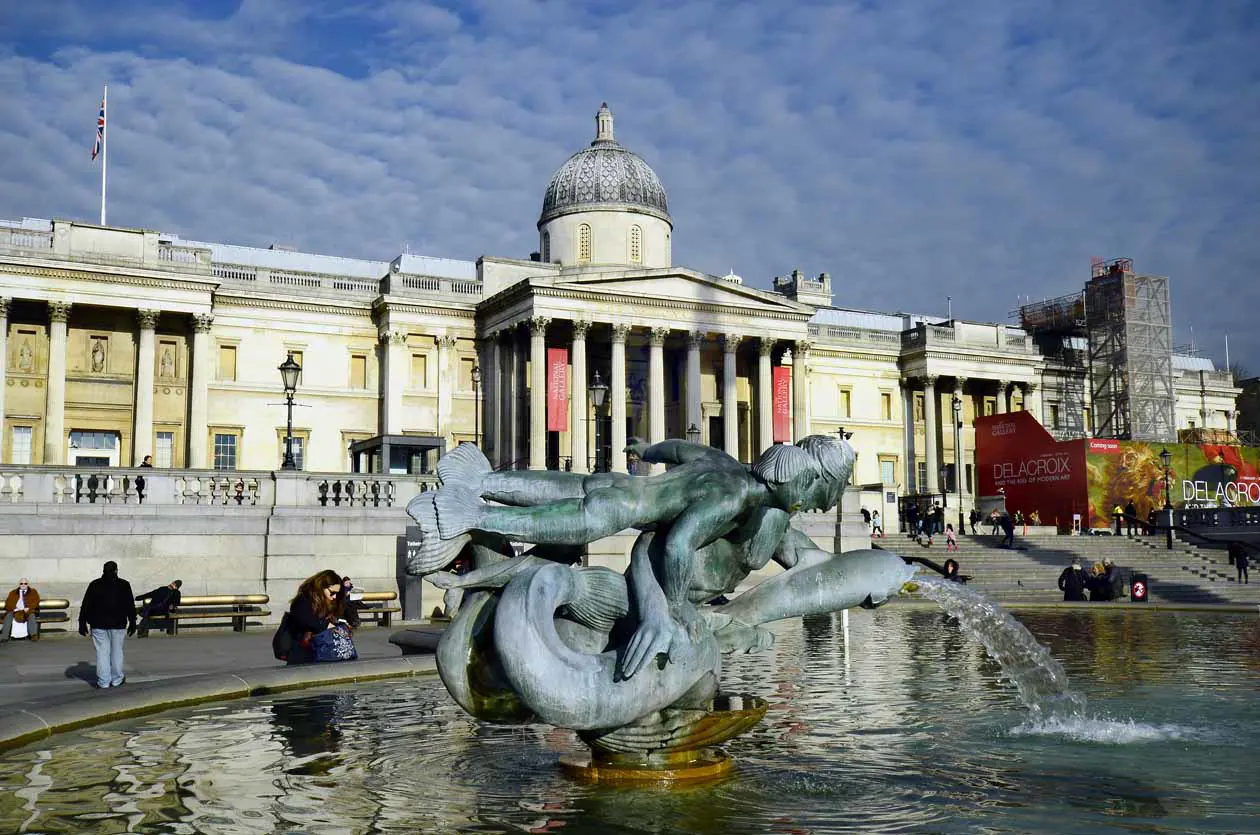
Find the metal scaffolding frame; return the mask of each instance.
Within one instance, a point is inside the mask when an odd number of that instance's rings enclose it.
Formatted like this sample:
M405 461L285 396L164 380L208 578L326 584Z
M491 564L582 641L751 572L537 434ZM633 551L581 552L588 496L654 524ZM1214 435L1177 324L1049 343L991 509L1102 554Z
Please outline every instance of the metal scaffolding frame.
M1172 328L1167 277L1135 274L1131 259L1118 259L1110 263L1095 263L1092 277L1085 290L1085 321L1088 338L1092 410L1091 433L1094 437L1167 442L1175 442L1175 396L1172 372Z
M1059 439L1087 436L1089 431L1085 418L1088 351L1086 344L1085 296L1082 291L1072 294L1023 305L1017 310L1021 327L1032 333L1043 355L1058 365L1057 384L1047 391L1056 401L1058 423L1048 427Z

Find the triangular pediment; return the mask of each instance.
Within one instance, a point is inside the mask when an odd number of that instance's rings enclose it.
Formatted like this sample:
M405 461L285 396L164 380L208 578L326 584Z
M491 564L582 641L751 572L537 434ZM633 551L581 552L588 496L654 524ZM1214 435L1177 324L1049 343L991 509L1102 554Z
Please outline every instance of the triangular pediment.
M736 308L748 312L808 315L813 313L814 308L788 299L778 294L749 287L691 271L659 270L647 272L588 273L544 279L549 286L558 289L562 288L629 300L652 301L666 305L672 302L713 305Z

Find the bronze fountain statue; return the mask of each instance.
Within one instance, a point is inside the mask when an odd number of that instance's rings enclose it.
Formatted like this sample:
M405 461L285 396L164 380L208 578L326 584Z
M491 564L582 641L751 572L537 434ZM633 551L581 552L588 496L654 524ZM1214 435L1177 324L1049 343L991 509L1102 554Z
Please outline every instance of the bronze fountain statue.
M793 445L775 444L749 468L715 448L674 439L648 446L636 440L626 449L646 462L667 464L664 474L649 476L609 473L584 474L544 471L494 471L476 445L463 444L439 460L440 489L418 495L407 508L421 529L421 546L406 568L445 589L464 589L464 599L437 649L438 670L451 696L470 714L490 721L538 720L577 731L593 752L589 760L565 762L566 767L591 779L685 779L721 774L731 761L714 746L755 726L769 706L762 698L720 693L721 654L769 648L774 637L762 624L786 618L880 604L899 592L915 570L890 551L864 550L835 554L822 550L789 523L797 511L833 509L850 479L855 455L847 440L814 434ZM580 566L583 546L627 529L638 530L625 575L606 568ZM721 605L704 605L734 591L747 576L773 560L786 570ZM460 576L443 570L463 553L473 568ZM518 557L513 542L534 546Z

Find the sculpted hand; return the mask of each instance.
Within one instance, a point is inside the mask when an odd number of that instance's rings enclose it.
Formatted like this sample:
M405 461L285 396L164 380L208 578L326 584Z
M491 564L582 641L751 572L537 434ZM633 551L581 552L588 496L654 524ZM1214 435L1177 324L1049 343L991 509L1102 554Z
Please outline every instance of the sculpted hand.
M647 615L629 642L622 664L622 671L625 678L631 678L647 663L662 654L668 655L675 639L678 627L667 613L663 611L654 615Z

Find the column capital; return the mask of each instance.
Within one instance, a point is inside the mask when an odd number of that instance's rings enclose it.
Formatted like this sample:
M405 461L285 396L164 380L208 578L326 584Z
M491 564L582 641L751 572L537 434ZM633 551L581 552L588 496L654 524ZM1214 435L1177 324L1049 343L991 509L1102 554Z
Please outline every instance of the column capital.
M71 303L59 301L50 301L48 304L50 322L59 322L64 323L68 322L68 318L72 307Z
M160 310L140 309L137 312L137 319L141 330L154 330L160 315Z
M771 357L775 346L775 338L767 336L763 336L759 338L759 345L758 349L760 357Z
M529 317L526 323L529 329L531 336L545 336L546 331L551 322L550 317L539 316Z
M408 334L406 328L398 327L392 327L378 331L378 339L382 344L389 345L400 345L405 344Z
M940 375L930 375L925 375L918 378L921 382L925 389L934 389Z
M572 321L573 333L573 337L575 341L580 340L585 341L592 325L591 321L580 319Z
M1010 380L1003 379L996 380L998 390L1004 392L1010 388L1012 384Z
M214 317L212 314L195 314L193 318L194 330L197 333L209 333L212 328Z
M612 343L616 343L625 344L631 329L631 325L618 323L612 326Z
M12 299L7 297L0 297L0 319L7 319L10 309Z
M799 340L795 342L794 356L800 356L807 357L812 347L812 343L807 340Z
M1038 384L1035 382L1026 382L1021 385L1023 385L1023 389L1026 395L1030 395L1035 393L1038 388Z
M660 326L650 328L649 340L651 347L663 347L671 328Z
M968 381L968 378L964 376L956 376L955 379L954 391L959 395L961 395L965 386Z
M689 349L698 349L702 348L706 337L706 331L694 330L687 333L687 342Z
M440 349L450 349L455 347L457 340L455 336L447 334L435 337L435 342ZM400 344L406 340L406 331L401 331L402 339L397 341L397 334L400 332L391 332L391 340L396 344Z
M739 344L743 339L742 334L732 333L723 334L723 349L725 354L733 354L737 352Z

